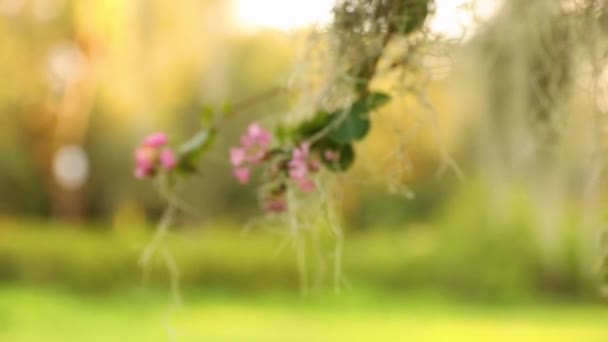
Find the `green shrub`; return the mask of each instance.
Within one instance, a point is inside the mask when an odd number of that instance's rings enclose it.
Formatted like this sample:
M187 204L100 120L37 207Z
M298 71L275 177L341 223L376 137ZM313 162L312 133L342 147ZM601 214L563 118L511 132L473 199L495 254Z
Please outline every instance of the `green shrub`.
M346 233L343 266L346 277L355 288L370 288L382 291L406 292L431 290L450 295L487 300L513 300L548 294L572 297L591 292L580 271L579 255L572 236L564 236L564 247L553 265L549 267L541 262L537 245L531 235L534 221L528 204L516 195L504 220L500 222L490 215L482 191L472 187L455 196L442 213L428 225L410 225L397 229L372 229ZM0 282L66 286L81 291L110 291L144 283L148 286L168 286L168 274L161 259L155 258L144 276L137 264L138 257L151 236L147 234L126 235L99 229L94 230L83 227L65 227L44 223L2 223L0 227ZM294 253L289 247L282 249L283 237L255 230L247 234L234 227L223 226L177 232L169 237L170 248L179 266L182 289L217 288L247 291L298 290L298 275ZM312 280L323 273L320 282L330 288L332 259L329 250L319 258L311 253L308 261ZM332 242L328 236L321 242L330 248Z

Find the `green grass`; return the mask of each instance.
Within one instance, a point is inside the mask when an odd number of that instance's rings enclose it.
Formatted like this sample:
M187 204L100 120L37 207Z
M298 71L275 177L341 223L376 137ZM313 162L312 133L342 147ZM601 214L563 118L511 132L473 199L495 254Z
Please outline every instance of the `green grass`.
M205 293L197 295L189 293L179 310L169 312L164 292L148 291L124 292L107 296L86 296L48 289L3 287L0 291L0 341L168 341L167 329L171 329L179 341L434 341L608 341L608 309L598 306L544 304L520 306L473 306L422 297L387 297L352 293L339 296L316 296L305 298L283 295L249 296Z

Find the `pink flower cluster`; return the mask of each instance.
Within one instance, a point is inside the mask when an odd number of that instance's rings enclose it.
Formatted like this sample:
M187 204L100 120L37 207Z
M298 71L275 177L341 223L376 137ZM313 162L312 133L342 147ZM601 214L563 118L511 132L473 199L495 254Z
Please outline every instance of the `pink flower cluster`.
M233 148L230 151L230 159L233 169L233 174L240 183L245 184L249 182L250 178L250 168L261 163L267 155L271 140L271 134L262 128L259 124L254 122L250 124L246 132L241 138L239 147Z
M177 159L175 154L172 149L166 146L168 141L167 136L163 133L154 133L146 137L140 146L136 147L134 155L135 159L135 168L134 173L135 177L140 179L152 177L161 169L164 170L169 171L175 168L177 164Z
M301 191L306 192L310 192L315 189L315 185L314 181L311 177L312 173L316 172L320 167L319 161L311 157L310 150L310 143L304 142L294 149L290 160L288 164L289 169L288 172L290 178L297 184Z
M250 124L245 134L241 137L239 146L230 149L230 161L233 168L233 175L240 183L245 184L250 181L252 167L263 163L267 164L265 175L269 183L265 187L262 197L263 207L266 212L283 212L288 208L285 196L290 182L294 182L301 192L311 192L315 190L316 186L313 176L321 168L321 160L318 151L313 151L310 142L302 142L293 148L279 149L270 149L272 136L256 122ZM335 162L340 158L336 151L327 150L323 156L326 161Z

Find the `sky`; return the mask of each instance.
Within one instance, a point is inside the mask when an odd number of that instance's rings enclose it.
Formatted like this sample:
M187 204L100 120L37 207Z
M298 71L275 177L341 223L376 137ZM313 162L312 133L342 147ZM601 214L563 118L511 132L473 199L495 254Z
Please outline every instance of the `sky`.
M334 0L235 0L235 18L240 27L247 30L270 28L282 30L290 30L313 24L325 24L331 20L331 8ZM473 26L473 18L469 11L462 9L463 5L472 3L475 7L477 14L482 17L489 17L496 11L498 0L436 0L437 10L430 23L430 27L435 31L451 37L459 37L468 29Z

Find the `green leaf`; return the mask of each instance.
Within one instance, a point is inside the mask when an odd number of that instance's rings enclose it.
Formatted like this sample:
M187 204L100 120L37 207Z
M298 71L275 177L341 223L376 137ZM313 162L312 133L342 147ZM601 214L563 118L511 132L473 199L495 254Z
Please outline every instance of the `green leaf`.
M380 107L384 105L390 101L391 97L388 95L384 93L376 92L372 92L367 96L365 100L362 100L365 102L365 106L367 109L367 111L371 111Z
M363 138L368 134L371 124L369 117L369 112L384 105L390 100L390 96L386 94L377 92L372 92L364 99L356 101L347 109L348 113L338 111L333 114L333 120L343 120L330 132L329 137L335 142L341 144L347 144Z
M279 143L284 143L288 138L290 134L289 130L284 124L280 123L276 126L274 134Z
M328 125L334 120L334 116L324 111L319 111L313 117L308 120L301 123L294 131L296 140L303 139L310 137L316 134Z
M369 118L364 114L366 113L360 105L353 105L348 111L347 113L335 113L335 120L342 120L335 128L330 131L328 138L339 144L348 144L354 141L359 140L365 137L369 131L371 124ZM346 117L342 118L344 114Z
M211 145L214 136L213 131L205 130L199 132L183 144L177 148L177 152L179 157L178 168L181 171L188 173L192 173L197 171L196 163L203 151Z
M293 136L294 140L304 140L318 133L330 125L337 125L328 134L329 138L335 142L341 144L347 144L365 137L369 131L371 123L368 117L370 111L380 107L385 104L390 100L390 96L386 94L378 92L372 92L363 99L353 102L348 108L339 110L332 113L321 111L317 112L315 116L308 120L303 122L293 130ZM340 120L339 124L336 120Z

